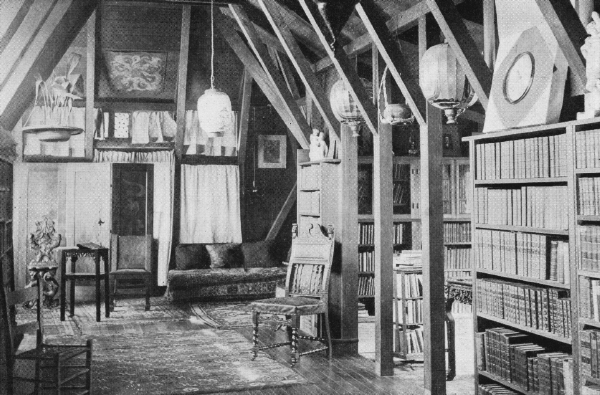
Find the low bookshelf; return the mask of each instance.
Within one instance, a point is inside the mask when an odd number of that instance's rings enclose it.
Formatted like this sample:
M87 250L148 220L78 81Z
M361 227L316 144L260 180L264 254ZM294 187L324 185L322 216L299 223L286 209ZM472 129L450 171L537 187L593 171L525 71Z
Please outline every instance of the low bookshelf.
M522 394L585 393L600 381L600 118L500 131L466 138L470 142L473 200L472 220L473 268L473 296L476 370L476 391L499 386Z

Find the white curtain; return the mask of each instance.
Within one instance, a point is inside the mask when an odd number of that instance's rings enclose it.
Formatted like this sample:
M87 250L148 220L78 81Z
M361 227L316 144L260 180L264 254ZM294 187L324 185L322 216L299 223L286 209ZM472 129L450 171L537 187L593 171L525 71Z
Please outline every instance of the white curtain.
M239 170L237 166L223 165L202 165L198 166L181 165L181 220L180 243L217 243L242 242L240 211L239 184Z
M167 277L172 245L172 239L174 204L174 183L175 159L172 151L131 152L121 151L103 151L95 150L94 162L131 163L150 163L154 164L153 221L153 237L158 245L158 267L157 280L159 286L166 286Z

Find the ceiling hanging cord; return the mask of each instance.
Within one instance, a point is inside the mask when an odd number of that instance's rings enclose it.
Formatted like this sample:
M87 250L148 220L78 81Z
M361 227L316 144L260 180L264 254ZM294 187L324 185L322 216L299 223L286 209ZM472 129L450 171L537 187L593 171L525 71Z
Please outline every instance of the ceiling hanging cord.
M211 0L211 75L210 79L211 85L211 89L214 89L214 53L215 55L214 46L214 0Z

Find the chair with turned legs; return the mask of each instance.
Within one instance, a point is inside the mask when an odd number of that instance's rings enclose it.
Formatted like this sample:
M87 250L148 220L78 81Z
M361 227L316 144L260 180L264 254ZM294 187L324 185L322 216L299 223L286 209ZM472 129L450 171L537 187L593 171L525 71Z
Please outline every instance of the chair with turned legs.
M298 235L298 226L294 224L292 232L292 249L287 271L285 297L258 300L251 303L254 328L253 337L253 359L257 357L258 351L283 346L291 345L291 367L299 361L301 355L310 354L321 351L327 351L330 360L332 352L328 312L328 303L329 283L334 247L333 227L329 227L325 236L319 227L310 225L310 229ZM284 315L289 319L288 328L288 342L271 344L260 347L258 341L260 318L261 313L277 314ZM321 330L320 337L299 335L300 317L306 315L318 315L325 327L325 333ZM316 341L322 343L325 347L315 348L300 354L298 344L299 340Z

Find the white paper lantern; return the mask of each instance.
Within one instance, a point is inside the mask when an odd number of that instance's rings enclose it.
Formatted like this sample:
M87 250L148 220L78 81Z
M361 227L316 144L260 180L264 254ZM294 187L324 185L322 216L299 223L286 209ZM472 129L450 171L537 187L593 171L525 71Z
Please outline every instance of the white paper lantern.
M354 137L359 136L358 132L360 125L363 121L363 117L361 112L352 95L343 80L339 79L331 88L329 98L332 111L337 120L348 125L351 129ZM373 93L372 83L366 79L360 78L365 88L370 99L372 99Z
M450 47L448 43L443 43L431 47L426 51L421 60L419 83L425 97L429 103L438 108L443 109L447 118L447 123L455 123L458 116L477 101L477 97L469 84L465 74L458 63L453 51Z
M213 88L205 90L204 94L199 98L197 104L199 122L202 130L207 133L208 137L222 137L223 133L230 130L233 126L233 116L230 98L225 93Z

